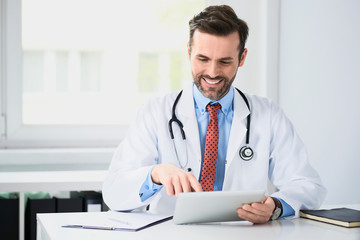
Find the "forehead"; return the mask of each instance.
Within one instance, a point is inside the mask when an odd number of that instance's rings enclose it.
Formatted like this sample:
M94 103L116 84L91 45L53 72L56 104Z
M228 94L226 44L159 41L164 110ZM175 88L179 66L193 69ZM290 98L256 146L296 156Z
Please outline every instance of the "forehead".
M195 54L200 54L204 55L209 56L215 55L220 58L223 57L230 57L237 56L239 52L240 40L238 32L233 32L228 35L224 36L220 36L202 32L196 29L193 36L192 47L192 52Z

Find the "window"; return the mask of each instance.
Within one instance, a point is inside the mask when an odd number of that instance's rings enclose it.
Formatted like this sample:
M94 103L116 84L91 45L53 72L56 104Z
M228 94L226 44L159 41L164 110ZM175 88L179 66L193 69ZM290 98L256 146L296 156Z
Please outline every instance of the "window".
M2 13L5 13L1 19L1 98L2 118L0 147L23 147L116 146L124 135L128 126L133 120L140 105L149 98L170 91L179 89L192 80L186 54L186 43L188 39L188 20L205 6L205 0L189 0L179 1L151 0L122 1L114 0L0 0Z

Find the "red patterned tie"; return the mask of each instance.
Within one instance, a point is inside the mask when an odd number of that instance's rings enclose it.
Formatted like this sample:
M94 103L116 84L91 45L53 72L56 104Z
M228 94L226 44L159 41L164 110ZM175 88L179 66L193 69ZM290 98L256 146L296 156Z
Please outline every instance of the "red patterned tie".
M203 166L202 167L202 171L200 183L202 187L203 191L213 191L215 177L217 157L218 147L218 142L219 136L218 127L217 112L221 107L220 103L216 105L207 105L207 109L210 115L210 119L209 124L207 129L205 146Z

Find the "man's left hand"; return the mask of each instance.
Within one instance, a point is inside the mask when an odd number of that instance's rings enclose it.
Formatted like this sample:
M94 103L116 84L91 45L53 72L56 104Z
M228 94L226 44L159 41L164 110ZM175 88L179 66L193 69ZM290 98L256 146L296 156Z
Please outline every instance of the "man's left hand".
M257 203L245 204L240 208L237 209L237 213L239 217L245 220L255 223L264 223L269 221L272 215L275 208L275 204L272 198L268 196L264 196L264 197L261 203Z

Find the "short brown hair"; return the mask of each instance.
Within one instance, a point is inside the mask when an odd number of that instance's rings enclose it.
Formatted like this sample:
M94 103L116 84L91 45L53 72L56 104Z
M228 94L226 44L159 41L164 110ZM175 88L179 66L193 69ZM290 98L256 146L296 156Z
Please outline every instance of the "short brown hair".
M226 36L236 31L239 33L240 42L239 49L239 61L241 58L241 56L244 50L246 41L248 36L248 27L245 21L238 18L234 10L230 6L226 5L219 5L215 6L210 6L206 8L201 12L193 17L189 22L190 32L189 46L191 51L192 42L194 33L197 29L202 32L215 35L222 36Z

